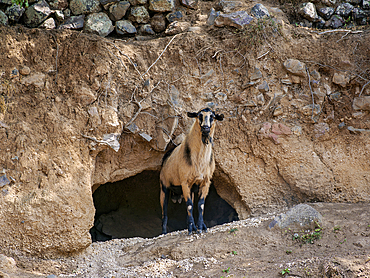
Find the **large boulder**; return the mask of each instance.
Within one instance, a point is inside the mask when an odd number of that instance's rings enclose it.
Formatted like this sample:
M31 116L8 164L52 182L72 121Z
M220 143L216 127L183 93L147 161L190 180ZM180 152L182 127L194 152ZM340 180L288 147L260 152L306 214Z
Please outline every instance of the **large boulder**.
M274 219L269 225L269 229L275 228L286 229L305 230L310 229L312 230L322 225L322 215L316 210L310 206L306 204L300 204L295 206L285 213L281 214Z
M52 12L47 2L43 0L40 0L40 1L32 5L25 11L24 16L24 22L27 26L32 27L36 27L42 23Z
M93 13L99 12L101 9L99 0L71 0L69 6L70 9L73 15L77 15Z
M104 37L110 34L114 29L112 22L109 18L107 14L100 12L102 13L94 13L87 16L85 22L84 30L91 33L95 33L99 35L100 36Z
M137 32L136 28L135 27L130 21L126 20L121 20L116 22L115 31L116 29L117 34L125 35L130 34L136 34Z
M175 7L174 2L173 0L149 0L149 10L156 12L171 12L174 8Z
M14 5L8 7L5 12L9 19L10 20L14 22L18 22L21 17L23 14L25 10L25 8L20 6L16 4L12 4Z
M0 25L8 25L8 18L6 14L4 12L0 10Z

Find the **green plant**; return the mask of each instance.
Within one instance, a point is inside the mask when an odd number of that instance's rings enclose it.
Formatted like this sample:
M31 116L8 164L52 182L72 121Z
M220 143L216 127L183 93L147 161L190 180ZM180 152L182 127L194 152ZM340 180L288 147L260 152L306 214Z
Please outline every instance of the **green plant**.
M28 0L11 0L11 3L14 4L19 5L21 7L25 6L27 9L29 6Z
M229 273L230 271L230 267L229 267L226 269L221 270L225 273Z
M230 229L229 233L234 233L239 230L237 228L233 228L231 229Z
M317 223L316 224L316 229L312 231L308 231L304 232L305 231L295 232L291 232L292 238L292 239L300 242L301 243L306 244L304 243L309 243L313 244L315 240L321 239L322 235L322 230L321 226Z
M280 273L281 273L281 275L289 274L290 273L290 269L288 268L283 269Z
M292 250L286 250L286 254L291 254L292 252Z
M334 232L337 232L341 230L341 227L339 226L335 226L333 229Z
M234 255L237 255L237 251L232 251L233 256Z

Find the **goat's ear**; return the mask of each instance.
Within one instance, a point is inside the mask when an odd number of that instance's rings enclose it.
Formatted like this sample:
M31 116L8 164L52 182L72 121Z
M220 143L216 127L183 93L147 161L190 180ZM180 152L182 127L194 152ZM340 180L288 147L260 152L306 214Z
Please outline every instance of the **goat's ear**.
M198 113L194 112L187 112L187 116L190 118L197 118L198 117Z
M216 120L221 121L224 119L224 115L222 114L216 114L215 117Z

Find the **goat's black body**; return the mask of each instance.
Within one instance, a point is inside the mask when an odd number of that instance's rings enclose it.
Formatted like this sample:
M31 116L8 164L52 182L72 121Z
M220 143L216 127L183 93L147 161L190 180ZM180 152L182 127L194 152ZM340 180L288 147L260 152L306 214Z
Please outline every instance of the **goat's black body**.
M186 142L185 141L184 156L185 160L190 167L192 165L191 154L191 150L188 143Z
M162 159L162 163L161 165L163 168L163 166L166 161L171 155L177 146L174 146L174 147L168 150L164 155Z

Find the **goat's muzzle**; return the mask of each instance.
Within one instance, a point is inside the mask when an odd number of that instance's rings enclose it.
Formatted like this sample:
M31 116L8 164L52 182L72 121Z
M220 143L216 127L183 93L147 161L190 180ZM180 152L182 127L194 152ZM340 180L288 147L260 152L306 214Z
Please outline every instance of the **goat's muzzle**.
M210 136L210 127L208 126L202 126L201 129L202 137L202 141L204 144L208 144L210 141L212 144L212 138Z
M210 127L208 126L203 126L202 125L201 130L203 136L208 136L210 132Z

